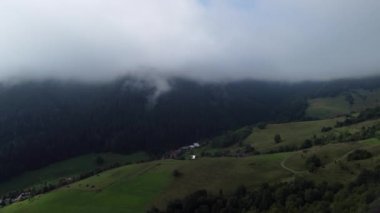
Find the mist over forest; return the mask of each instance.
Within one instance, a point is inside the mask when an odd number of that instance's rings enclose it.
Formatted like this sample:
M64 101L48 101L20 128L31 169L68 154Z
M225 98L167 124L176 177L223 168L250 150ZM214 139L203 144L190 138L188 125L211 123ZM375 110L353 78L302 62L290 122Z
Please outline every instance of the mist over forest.
M80 213L84 212L169 213L319 212L324 213L359 212L380 212L380 0L161 0L0 0L0 213Z
M0 176L3 180L26 170L35 169L53 162L86 153L97 152L107 152L132 153L136 151L145 151L158 155L166 151L220 134L225 131L260 122L281 122L310 119L305 117L305 111L308 105L308 98L335 96L348 89L373 89L378 87L380 78L371 78L322 82L286 83L249 80L224 83L205 83L179 78L160 80L129 76L105 83L89 83L51 80L22 82L11 85L4 85L0 90L0 136L2 140L0 148L1 168Z

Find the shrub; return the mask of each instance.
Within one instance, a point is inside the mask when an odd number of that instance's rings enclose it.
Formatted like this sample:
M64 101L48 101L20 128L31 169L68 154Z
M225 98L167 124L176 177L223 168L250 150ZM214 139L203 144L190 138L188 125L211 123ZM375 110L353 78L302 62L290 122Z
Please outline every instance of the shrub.
M267 124L265 123L259 123L257 126L258 129L266 129Z
M278 143L282 142L282 138L281 138L280 134L276 134L274 137L275 144L276 143Z
M176 169L172 171L174 172L172 173L174 177L181 177L183 174Z
M306 166L308 170L308 171L313 172L317 170L318 168L322 166L321 160L315 155L313 155L307 159L306 162Z
M328 132L332 130L334 128L330 127L322 127L321 132Z
M301 149L306 149L312 147L312 145L313 145L311 140L308 139L307 138L301 146Z
M351 153L347 156L347 160L350 161L360 160L367 159L372 157L372 153L369 152L365 150L358 149Z
M246 146L245 144L244 152L248 154L249 153L254 153L255 151L254 147L252 145L248 144Z

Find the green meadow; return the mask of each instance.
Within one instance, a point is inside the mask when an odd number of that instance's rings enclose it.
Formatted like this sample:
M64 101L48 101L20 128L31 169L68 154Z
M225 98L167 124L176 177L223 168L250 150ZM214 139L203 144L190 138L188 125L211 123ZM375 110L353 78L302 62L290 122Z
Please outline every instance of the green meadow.
M372 107L380 106L380 89L371 91L365 90L356 90L339 95L334 97L320 98L310 99L308 102L309 106L306 111L306 115L309 117L324 119L322 118L330 118L364 110L364 109ZM351 105L346 99L347 93L351 95L353 99L353 103Z
M250 187L256 187L262 183L262 179L268 182L276 182L284 180L292 176L291 172L281 169L280 164L290 153L279 153L281 154L262 155L239 159L235 158L204 158L192 161L186 160L165 160L136 164L132 164L101 173L100 174L59 189L46 194L37 196L32 199L19 202L4 208L0 212L9 212L13 213L24 212L37 213L49 212L53 209L57 213L76 212L143 212L153 206L163 207L169 201L179 197L187 195L197 189L207 189L214 192L218 192L223 189L226 193L232 192L237 186L244 184ZM174 170L178 170L182 174L179 178L172 175Z
M104 164L101 166L107 166L116 163L130 163L149 159L146 153L141 152L129 155L123 155L111 153L91 154L81 156L67 160L55 163L41 169L33 171L27 172L23 174L4 183L0 183L0 194L6 193L6 192L14 190L21 190L28 187L45 184L45 183L56 182L61 178L80 174L80 173L93 170L99 166L95 163L95 159L100 156L104 159Z
M344 183L352 181L363 168L373 168L380 163L380 140L375 137L366 140L342 143L331 143L306 149L289 152L255 155L244 157L199 157L194 160L158 160L142 163L135 163L110 170L41 195L7 206L0 210L1 213L44 213L53 211L57 213L80 212L106 213L111 212L144 212L154 206L163 209L167 203L177 198L182 198L198 189L205 189L213 193L233 193L237 186L244 185L251 190L265 183L276 183L291 180L297 177L301 177L317 181L337 181ZM257 150L264 153L280 146L289 145L300 146L305 140L315 136L321 136L343 132L357 132L363 127L372 126L380 122L380 120L372 120L345 127L335 128L328 132L321 133L321 127L334 127L337 121L344 118L333 118L333 119L275 124L269 124L263 129L254 128L251 134L243 141L243 145L250 144ZM100 154L92 154L57 163L43 169L27 173L5 184L0 185L0 189L4 191L11 188L29 186L48 181L53 181L61 177L77 174L83 171L95 168L94 159ZM135 162L146 159L147 155L143 153L125 156L108 153L102 155L106 163L119 162ZM347 161L348 154L358 149L363 149L373 153L373 158L357 161ZM314 155L320 158L322 165L317 171L311 173L306 168L305 160ZM207 151L211 152L219 150L208 146L204 146L193 152ZM281 143L274 143L275 134L280 134L282 139ZM235 144L224 149L236 149L240 146ZM173 175L175 170L181 175Z
M260 151L265 152L281 146L290 145L298 146L302 144L305 140L310 138L314 135L318 135L321 134L321 127L333 127L339 119L326 119L328 120L309 121L301 122L297 122L277 124L271 124L267 125L265 129L254 128L252 134L245 139L244 143L253 145L254 148ZM276 144L274 141L274 137L277 133L281 136L282 140L281 142Z

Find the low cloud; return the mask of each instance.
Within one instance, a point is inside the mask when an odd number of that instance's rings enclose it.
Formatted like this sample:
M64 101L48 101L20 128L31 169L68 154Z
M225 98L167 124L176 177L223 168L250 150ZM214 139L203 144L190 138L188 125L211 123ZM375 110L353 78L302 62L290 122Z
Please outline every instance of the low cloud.
M0 5L0 80L15 79L54 78L88 80L108 80L125 74L153 72L162 75L182 76L205 80L223 80L248 78L278 80L330 79L335 78L364 76L380 73L380 2L376 0L309 0L239 0L235 1L221 0L163 0L58 0L54 1L42 0L1 0Z
M156 75L152 75L150 71L149 73L133 73L133 75L128 77L134 77L132 78L128 78L124 80L124 89L129 90L135 90L139 91L147 89L151 91L149 95L147 96L147 100L146 109L150 109L154 108L157 104L159 100L160 96L170 91L172 88L169 82L169 76L165 76L154 74Z

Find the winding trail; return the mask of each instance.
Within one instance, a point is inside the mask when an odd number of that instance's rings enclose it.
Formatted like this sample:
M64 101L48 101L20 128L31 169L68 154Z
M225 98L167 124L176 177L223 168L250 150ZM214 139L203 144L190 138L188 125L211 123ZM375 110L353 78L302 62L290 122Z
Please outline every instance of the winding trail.
M282 160L280 164L282 168L294 174L294 175L298 175L309 171L306 170L298 171L290 168L285 165L286 161L295 154L297 154L298 153L294 153L294 154L287 157L283 160ZM350 154L356 150L358 148L355 148L347 152L340 157L336 159L329 163L329 164L335 161L341 161L345 159L343 158L345 158Z
M356 148L355 148L351 150L340 157L341 158L336 159L336 161L340 161L345 159L343 158L345 158L350 154L356 150L358 149Z
M282 168L294 174L295 175L302 173L307 172L307 170L299 171L294 170L290 168L285 165L286 161L293 155L291 155L285 158L285 159L281 161L281 164L280 164Z

